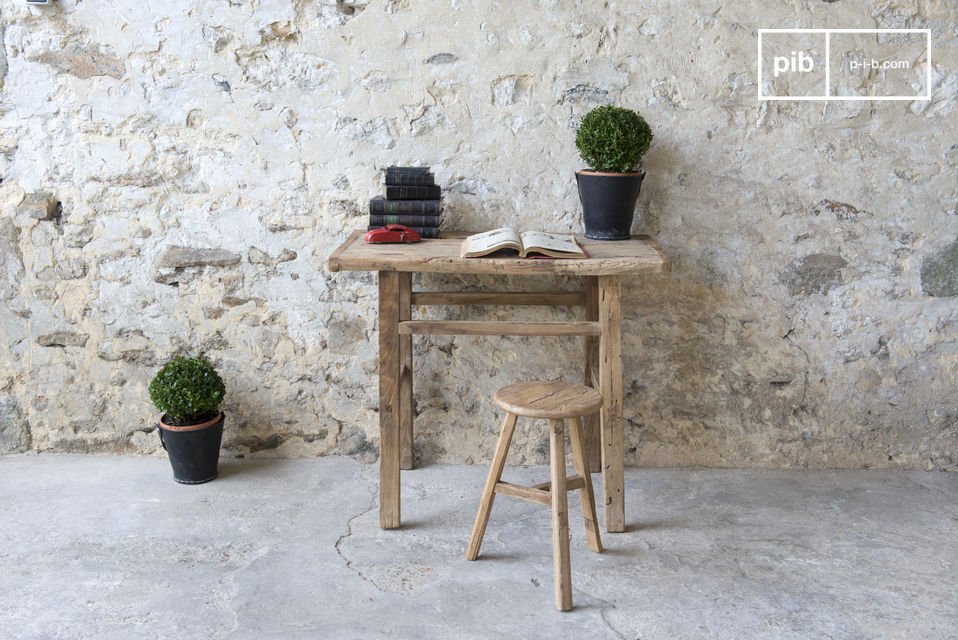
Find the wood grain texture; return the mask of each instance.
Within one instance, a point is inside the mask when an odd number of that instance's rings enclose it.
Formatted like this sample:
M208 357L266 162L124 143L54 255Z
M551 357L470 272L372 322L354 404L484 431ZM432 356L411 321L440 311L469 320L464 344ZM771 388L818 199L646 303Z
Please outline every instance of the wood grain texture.
M512 439L517 419L516 415L507 413L504 419L487 479L480 501L480 505L474 524L466 554L467 560L477 560L495 496L496 485L500 480Z
M584 481L582 477L578 475L567 476L567 490L569 491L581 489L584 485ZM551 491L551 481L533 485L533 488L545 491Z
M413 354L412 335L400 335L399 339L400 357L400 461L400 468L404 470L413 469L414 465L414 421L415 411L413 387ZM412 273L402 272L399 276L399 322L411 320L411 287Z
M464 234L438 239L428 239L414 244L367 244L362 239L363 231L356 231L328 259L329 271L395 271L518 275L612 275L657 273L669 270L668 261L659 247L648 237L634 237L628 240L605 242L576 237L591 257L579 259L526 259L505 257L459 258L459 247ZM453 236L448 232L442 232L446 236Z
M525 381L500 388L493 394L493 402L508 412L527 417L535 418L558 419L595 413L602 405L603 399L598 391L580 384L561 381Z
M346 240L336 248L327 260L328 267L331 272L337 272L341 270L339 266L341 257L357 240L361 241L361 237L365 232L358 230L350 233Z
M601 472L601 443L598 414L591 414L583 417L583 425L586 448L586 456L589 463L590 472ZM597 360L598 356L599 338L595 337L586 337L584 348L585 365L584 370L584 385L599 389ZM585 321L598 321L598 280L596 276L586 276L585 281Z
M512 305L525 306L539 305L544 306L581 306L585 304L585 293L560 291L546 292L510 292L490 291L488 292L417 292L412 295L412 304L425 306L434 305L489 305L508 306Z
M538 503L548 506L551 504L551 481L530 486L517 485L512 483L500 481L496 484L495 493L506 495L527 501ZM577 474L573 476L567 477L566 486L567 491L580 490L584 488L585 484L585 480Z
M549 491L536 487L529 487L500 481L496 484L495 491L496 493L548 506L551 504L551 496Z
M619 277L602 276L598 280L599 312L599 322L602 328L599 351L601 393L604 399L601 415L601 439L603 478L603 492L605 511L606 529L610 532L623 532L625 528L624 501L624 442L622 409L623 393L621 339L621 293Z
M570 336L598 335L600 330L599 323L578 321L568 322L526 322L417 320L404 322L399 325L399 332L404 335L462 335L485 336Z
M552 527L554 582L556 605L559 610L569 610L573 607L569 541L567 479L564 425L562 420L550 420L550 442Z
M379 277L379 388L380 410L380 527L386 529L399 527L401 523L400 496L400 399L399 386L400 364L400 349L398 329L399 319L399 274L395 272L380 272Z
M603 552L596 510L593 487L586 457L585 442L581 423L579 418L570 418L570 441L572 449L574 466L581 481L577 486L580 490L580 503L584 520L588 547L595 552ZM570 481L568 485L570 490L574 487Z

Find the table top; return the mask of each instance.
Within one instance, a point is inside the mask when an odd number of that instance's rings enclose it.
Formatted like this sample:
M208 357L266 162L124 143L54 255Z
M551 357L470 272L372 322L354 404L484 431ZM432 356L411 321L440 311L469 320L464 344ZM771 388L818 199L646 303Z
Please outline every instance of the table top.
M577 235L577 239L590 257L578 259L547 259L504 257L460 258L460 245L467 232L442 232L445 237L438 239L427 239L411 244L368 244L361 239L365 231L358 230L353 232L328 260L330 271L384 271L522 275L566 275L589 276L657 273L671 271L670 261L656 243L646 236L635 236L628 240L608 241L591 240Z

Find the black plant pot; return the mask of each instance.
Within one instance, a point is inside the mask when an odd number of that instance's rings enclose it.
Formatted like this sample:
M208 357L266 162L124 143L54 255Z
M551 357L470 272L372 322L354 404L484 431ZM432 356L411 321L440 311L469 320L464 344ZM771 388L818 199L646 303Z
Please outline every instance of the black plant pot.
M200 484L216 479L219 454L222 438L225 414L221 412L216 418L197 425L181 426L169 425L164 422L165 415L161 418L158 431L160 436L161 443L168 453L175 481L184 484Z
M586 238L600 240L621 240L630 238L636 203L646 172L624 173L604 173L588 171L577 171L576 176L580 200L583 207L583 218Z

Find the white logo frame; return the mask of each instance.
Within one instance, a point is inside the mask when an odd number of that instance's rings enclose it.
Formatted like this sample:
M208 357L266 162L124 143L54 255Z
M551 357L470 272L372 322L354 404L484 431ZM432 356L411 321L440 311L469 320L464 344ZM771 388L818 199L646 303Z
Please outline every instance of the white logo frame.
M793 29L758 29L757 48L757 92L759 100L774 101L902 101L931 100L932 96L931 29L829 29L795 28ZM911 34L922 33L926 35L926 91L925 95L899 96L830 96L830 35L833 33ZM763 35L767 33L825 34L825 95L817 96L767 96L763 94L762 52Z

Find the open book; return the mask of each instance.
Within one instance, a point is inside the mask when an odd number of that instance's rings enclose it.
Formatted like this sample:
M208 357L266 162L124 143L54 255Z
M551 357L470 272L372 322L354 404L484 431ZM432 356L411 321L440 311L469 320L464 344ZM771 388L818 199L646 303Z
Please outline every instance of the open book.
M464 258L485 256L503 250L516 250L522 259L532 254L539 254L555 258L583 258L588 256L579 245L574 236L536 231L527 231L520 233L510 227L505 227L469 236L461 244L460 255Z

